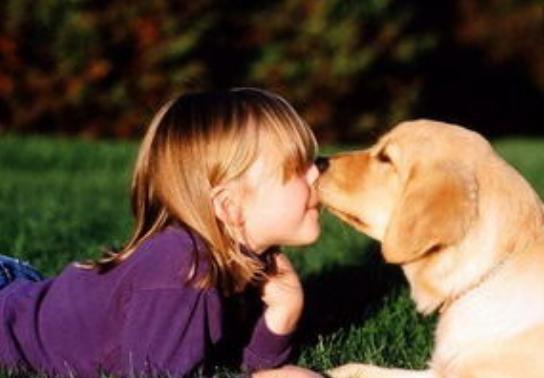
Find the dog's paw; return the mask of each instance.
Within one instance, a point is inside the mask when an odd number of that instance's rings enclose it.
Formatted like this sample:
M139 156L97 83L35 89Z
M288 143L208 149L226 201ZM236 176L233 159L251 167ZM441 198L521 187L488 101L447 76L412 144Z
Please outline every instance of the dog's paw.
M364 373L366 365L354 363L350 363L332 369L327 371L326 372L327 377L334 378L362 378L366 377L365 373Z

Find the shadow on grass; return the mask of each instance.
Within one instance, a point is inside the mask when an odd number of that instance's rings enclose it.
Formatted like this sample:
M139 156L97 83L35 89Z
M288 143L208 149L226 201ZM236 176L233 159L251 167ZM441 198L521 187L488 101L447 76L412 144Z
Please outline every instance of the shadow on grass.
M407 284L401 269L397 266L386 264L381 256L379 243L373 242L362 249L355 249L349 252L362 257L357 265L339 266L309 276L304 280L305 296L305 308L298 334L298 345L316 344L319 335L324 336L334 332L341 328L345 328L355 324L362 324L378 310L384 298L399 287Z
M352 325L360 325L375 315L383 305L383 300L401 286L407 285L400 267L386 264L381 256L379 243L372 242L363 247L354 247L348 252L352 256L359 256L358 263L349 265L326 267L318 273L307 275L303 282L305 293L305 309L293 345L296 345L295 356L303 347L315 345L321 336L325 336ZM248 342L256 320L262 310L259 291L248 290L241 295L233 296L225 301L224 337L214 350L212 359L218 365L234 369L242 363L241 351Z

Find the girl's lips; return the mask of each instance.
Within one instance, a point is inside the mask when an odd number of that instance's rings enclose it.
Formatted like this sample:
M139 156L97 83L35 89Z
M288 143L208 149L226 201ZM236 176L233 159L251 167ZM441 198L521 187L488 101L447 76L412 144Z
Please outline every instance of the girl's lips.
M314 190L311 191L310 198L309 197L307 208L310 209L317 209L319 210L321 206L321 203L318 196L316 191Z
M321 203L319 201L315 201L311 203L307 206L308 211L309 210L313 210L311 209L320 210L321 208Z

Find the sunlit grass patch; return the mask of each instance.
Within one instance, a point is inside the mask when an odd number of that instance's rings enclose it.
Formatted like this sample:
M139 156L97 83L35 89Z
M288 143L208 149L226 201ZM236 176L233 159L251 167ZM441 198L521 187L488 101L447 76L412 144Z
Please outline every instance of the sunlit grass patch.
M120 246L128 238L132 224L129 206L129 183L136 146L135 142L102 142L41 137L21 137L8 135L0 137L0 252L28 260L47 275L57 274L69 262L98 256L103 246ZM388 366L423 368L432 350L432 337L435 318L424 318L417 314L409 298L407 285L399 269L385 264L379 255L379 246L323 211L323 233L318 243L307 248L287 249L303 280L306 293L306 310L296 337L297 345L294 362L320 371L349 361L362 361ZM501 155L522 173L542 196L544 192L544 140L515 138L497 141L496 146ZM218 366L221 377L234 374L231 366ZM0 372L0 378L19 378L16 373ZM328 147L325 152L339 150Z

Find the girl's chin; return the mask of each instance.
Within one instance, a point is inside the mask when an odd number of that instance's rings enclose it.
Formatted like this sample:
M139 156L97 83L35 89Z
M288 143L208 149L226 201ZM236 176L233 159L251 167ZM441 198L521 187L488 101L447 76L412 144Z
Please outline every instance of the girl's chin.
M312 225L312 229L308 230L308 231L305 236L305 242L300 244L302 245L306 245L311 244L317 241L320 235L321 231L321 229L319 223L315 223L317 224Z
M309 208L311 209L307 209L309 210L307 211L309 215L319 217L319 209L317 208Z
M305 231L297 236L284 241L283 243L279 243L279 245L294 247L300 247L309 245L315 243L318 239L320 235L320 228L318 224L310 229L303 230Z

